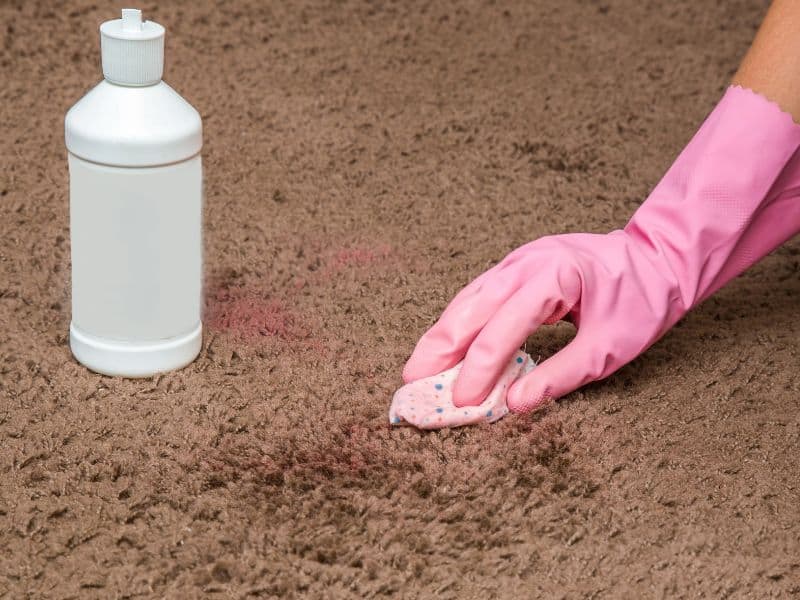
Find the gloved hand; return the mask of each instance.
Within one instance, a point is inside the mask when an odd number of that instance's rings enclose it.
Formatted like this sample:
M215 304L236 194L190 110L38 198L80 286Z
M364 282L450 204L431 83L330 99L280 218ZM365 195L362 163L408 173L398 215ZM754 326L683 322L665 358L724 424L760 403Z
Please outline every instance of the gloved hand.
M625 228L605 235L571 234L544 237L519 248L463 289L448 306L439 321L421 337L402 374L407 383L445 370L465 359L452 393L455 406L478 405L491 389L511 356L539 326L567 318L578 328L574 340L512 386L506 400L511 411L528 412L591 381L607 377L651 346L693 307L800 230L800 152L800 127L774 104L750 90L731 86L685 149Z

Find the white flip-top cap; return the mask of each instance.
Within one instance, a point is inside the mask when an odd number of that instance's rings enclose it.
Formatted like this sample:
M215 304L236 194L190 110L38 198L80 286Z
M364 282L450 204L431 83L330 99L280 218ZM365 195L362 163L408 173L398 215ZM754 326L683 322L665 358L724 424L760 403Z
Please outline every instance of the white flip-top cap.
M123 85L142 86L158 83L162 79L164 59L164 27L152 21L142 21L141 11L137 9L122 9L122 18L105 22L100 26L102 66L104 77L110 82Z

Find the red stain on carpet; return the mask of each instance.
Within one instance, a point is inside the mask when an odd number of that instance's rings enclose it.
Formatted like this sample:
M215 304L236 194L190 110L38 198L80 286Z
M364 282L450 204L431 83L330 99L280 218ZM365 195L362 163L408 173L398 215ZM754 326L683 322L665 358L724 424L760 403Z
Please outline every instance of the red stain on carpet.
M299 315L287 308L282 301L265 297L254 290L242 287L217 286L206 291L204 323L209 330L231 333L245 339L252 339L260 337L274 337L287 341L303 340L309 337L311 333L310 328Z
M386 244L379 244L375 245L360 245L344 247L333 251L326 260L327 270L333 273L339 272L349 268L356 267L356 268L370 266L377 263L383 262L391 256L392 250L390 246Z
M282 486L289 482L312 482L316 484L333 478L350 481L376 474L412 468L408 462L389 460L380 452L381 442L380 434L385 434L390 428L384 423L368 426L358 423L347 422L335 425L322 436L313 431L295 432L274 436L257 446L243 444L238 440L226 440L217 448L198 457L198 463L208 468L211 484L223 485L234 481L249 482L256 486Z

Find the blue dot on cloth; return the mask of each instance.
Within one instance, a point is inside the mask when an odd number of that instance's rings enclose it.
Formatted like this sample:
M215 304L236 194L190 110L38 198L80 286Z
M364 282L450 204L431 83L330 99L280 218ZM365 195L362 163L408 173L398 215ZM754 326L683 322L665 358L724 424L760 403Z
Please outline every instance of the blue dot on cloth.
M521 357L517 357L516 360L517 363L520 364L523 362L523 358Z
M436 384L435 385L435 389L439 390L443 389L443 385L439 383L438 383Z
M492 415L492 410L489 410L486 415L487 417L491 417Z
M400 423L401 421L400 417L395 416L392 421L394 422L392 423Z
M442 407L438 407L435 409L437 413L442 413L444 409Z

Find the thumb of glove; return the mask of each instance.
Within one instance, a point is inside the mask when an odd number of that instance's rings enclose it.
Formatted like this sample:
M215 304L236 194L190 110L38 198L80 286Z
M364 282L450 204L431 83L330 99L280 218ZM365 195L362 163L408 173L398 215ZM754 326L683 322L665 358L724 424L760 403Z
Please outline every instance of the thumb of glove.
M593 373L598 371L592 367L597 360L578 336L560 351L541 363L531 372L514 383L508 392L507 403L510 410L516 413L527 413L541 408L587 383L598 378Z

